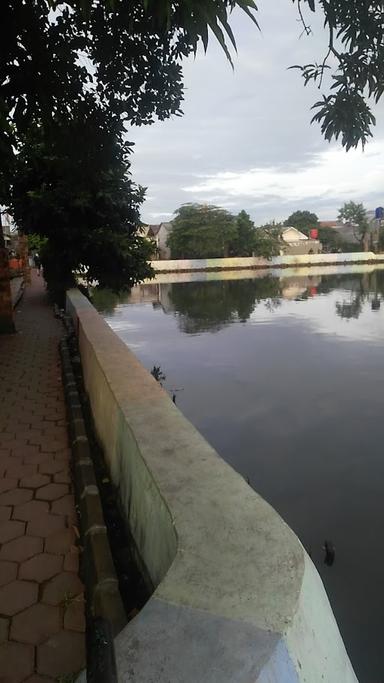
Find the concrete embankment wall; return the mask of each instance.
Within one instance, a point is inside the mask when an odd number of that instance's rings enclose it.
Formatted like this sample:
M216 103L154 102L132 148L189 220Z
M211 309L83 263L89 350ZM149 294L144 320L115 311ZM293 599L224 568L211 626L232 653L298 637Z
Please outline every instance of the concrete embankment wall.
M300 279L322 277L328 275L359 274L363 274L370 273L384 269L384 262L375 261L368 263L359 263L337 264L301 266L287 266L283 268L276 267L265 269L245 269L215 270L172 272L157 272L154 278L148 279L144 281L143 285L170 284L192 282L223 281L242 280L248 279L253 280L268 277L273 277L280 278L281 282L288 278L296 278ZM131 292L141 290L142 286L138 284Z
M270 260L258 257L240 258L204 259L152 261L151 264L156 273L202 271L256 269L274 268L297 267L315 265L341 264L364 263L379 263L384 261L384 254L375 254L372 252L354 252L350 253L334 254L289 255L277 256L270 259Z
M119 490L123 510L155 589L146 606L123 630L115 640L119 681L140 683L352 683L356 680L324 589L316 570L296 536L273 509L228 465L223 461L171 401L166 393L79 292L73 289L68 295L68 307L77 327L86 388L89 395L98 436L103 446L113 479Z

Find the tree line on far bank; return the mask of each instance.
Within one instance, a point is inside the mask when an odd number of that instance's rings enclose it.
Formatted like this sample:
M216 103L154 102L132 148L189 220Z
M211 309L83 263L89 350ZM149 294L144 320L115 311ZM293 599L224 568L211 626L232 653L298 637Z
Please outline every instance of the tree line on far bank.
M283 222L272 221L262 226L256 226L244 209L237 216L218 206L194 203L185 204L176 210L167 244L170 249L172 258L181 259L240 257L258 256L268 258L278 255L284 246L282 232L286 226L292 226L309 236L310 229L318 229L318 237L322 244L324 252L336 252L372 249L370 228L367 212L362 205L351 201L344 204L339 210L338 219L342 222L352 224L356 243L345 241L336 229L326 226L321 226L317 215L309 211L295 211ZM376 241L380 243L381 234Z
M373 224L369 219L368 212L362 203L357 203L353 201L345 202L339 210L337 219L340 224L349 225L354 238L354 242L349 241L342 236L336 229L328 226L322 226L319 221L317 215L309 211L297 211L290 215L284 224L295 227L307 235L309 235L310 229L315 228L318 230L318 238L321 242L323 246L323 250L330 252L335 251L342 251L346 252L355 251L382 250L384 247L384 228L375 222Z
M211 205L192 203L181 206L176 210L172 230L169 235L167 245L170 249L172 258L220 258L240 256L251 256L255 254L268 258L278 254L281 248L281 230L270 225L268 229L260 228L256 230L253 222L247 212L243 210L237 216L222 208Z

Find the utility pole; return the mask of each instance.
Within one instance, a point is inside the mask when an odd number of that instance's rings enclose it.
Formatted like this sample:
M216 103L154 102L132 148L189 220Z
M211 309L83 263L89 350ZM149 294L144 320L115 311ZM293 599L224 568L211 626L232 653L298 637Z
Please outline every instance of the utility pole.
M7 334L15 332L15 328L13 314L13 310L10 281L10 275L8 257L8 253L5 246L5 242L2 225L1 212L0 215L0 333Z

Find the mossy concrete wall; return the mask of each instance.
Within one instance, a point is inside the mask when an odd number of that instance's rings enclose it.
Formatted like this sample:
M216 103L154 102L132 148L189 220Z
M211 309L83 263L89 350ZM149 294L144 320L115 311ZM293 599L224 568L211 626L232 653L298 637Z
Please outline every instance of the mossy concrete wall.
M295 267L313 265L343 264L380 262L384 262L384 254L375 254L372 252L350 252L352 253L330 254L317 254L285 255L273 257L269 260L257 257L252 257L208 259L160 260L152 261L151 264L156 273L173 272L187 272L194 271L258 269L262 268L266 269L273 268Z
M118 488L125 514L155 589L144 609L125 627L116 640L119 681L142 683L355 683L356 679L320 578L296 536L273 509L228 465L223 461L173 404L166 393L79 292L73 289L68 295L68 307L77 327L86 388L89 395L98 436L103 446L113 479Z

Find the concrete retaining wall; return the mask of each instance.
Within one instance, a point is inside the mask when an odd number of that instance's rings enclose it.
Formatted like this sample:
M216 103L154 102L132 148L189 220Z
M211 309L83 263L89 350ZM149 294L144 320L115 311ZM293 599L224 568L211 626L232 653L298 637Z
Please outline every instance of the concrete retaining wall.
M375 254L372 252L351 252L353 253L331 254L323 254L287 255L274 257L269 260L262 258L236 258L214 259L174 260L152 261L151 264L155 272L180 272L212 270L231 270L284 267L316 265L361 263L380 262L384 262L384 254Z
M272 508L248 486L246 482L225 463L173 404L166 393L79 292L72 289L68 294L68 308L77 326L86 388L89 394L97 431L104 448L114 482L118 485L125 514L155 589L151 598L139 615L123 629L115 641L120 681L141 683L352 683L356 680L321 581L314 566L295 535Z
M143 285L171 284L183 282L197 282L254 279L261 279L267 277L278 277L283 284L285 279L294 277L299 279L313 277L311 278L321 277L325 275L359 274L370 273L384 269L384 263L376 261L368 264L360 263L317 265L281 267L276 266L267 270L263 269L230 270L167 272L158 272L155 277L144 281ZM142 284L131 289L131 295L143 290Z

